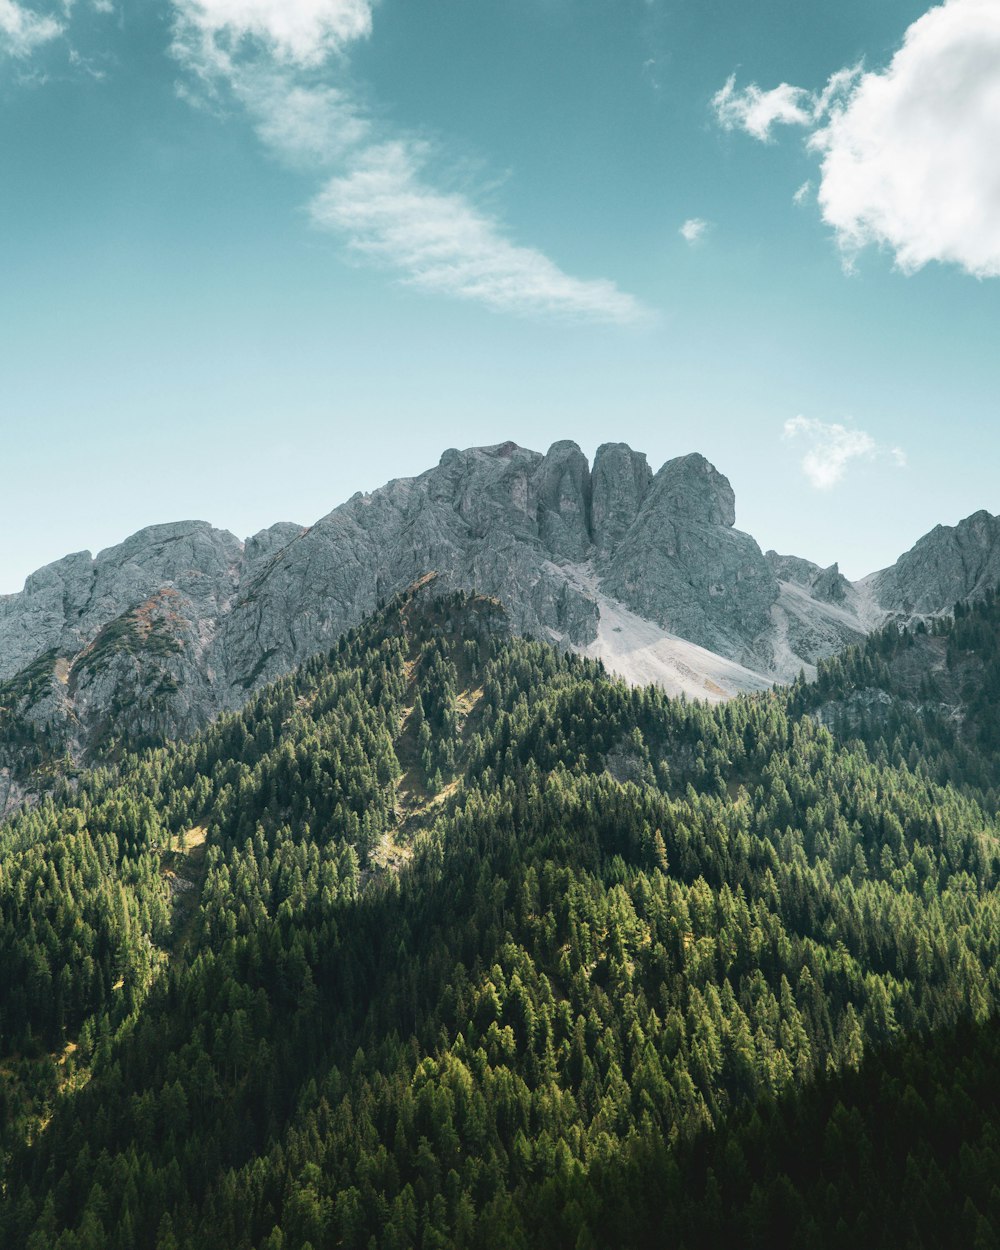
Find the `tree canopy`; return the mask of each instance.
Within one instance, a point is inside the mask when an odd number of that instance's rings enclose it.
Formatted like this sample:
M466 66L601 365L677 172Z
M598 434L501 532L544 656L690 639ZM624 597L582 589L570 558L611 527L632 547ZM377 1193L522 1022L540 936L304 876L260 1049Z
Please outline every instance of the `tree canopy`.
M894 1244L920 1246L995 1245L1000 1209L995 1167L1000 851L993 711L1000 682L1000 606L993 598L918 636L886 632L821 668L817 681L712 708L625 685L595 663L508 634L498 605L479 597L421 592L397 599L334 647L192 740L126 756L71 779L0 827L0 1243L29 1250L376 1247L545 1247ZM926 646L965 686L962 721L948 720L940 692L911 687L904 653Z

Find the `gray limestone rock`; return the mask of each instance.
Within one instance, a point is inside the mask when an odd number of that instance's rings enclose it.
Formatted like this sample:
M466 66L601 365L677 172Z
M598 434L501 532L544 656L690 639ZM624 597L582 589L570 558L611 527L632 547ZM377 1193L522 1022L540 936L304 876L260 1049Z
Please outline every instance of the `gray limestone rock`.
M888 614L904 618L935 615L951 610L958 601L979 596L985 591L1000 585L1000 518L981 509L953 526L938 525L922 538L892 566L865 579L877 603Z
M684 518L686 522L733 528L735 524L735 496L729 481L702 455L694 453L667 461L654 479L653 487L659 511Z
M1000 582L1000 519L981 511L953 528L938 527L890 568L852 585L838 572L792 556L764 555L751 537L735 528L735 500L729 481L699 454L669 460L654 477L643 455L618 442L600 446L592 470L577 444L563 440L543 455L511 443L445 452L434 469L355 496L309 527L280 522L243 542L198 520L149 527L93 558L87 551L68 556L30 575L21 593L0 597L0 810L28 797L32 788L18 772L16 741L47 740L52 751L86 761L117 743L134 747L193 732L223 710L238 708L256 688L325 648L385 600L433 571L440 586L468 590L499 603L516 632L604 655L627 673L656 674L654 651L689 666L698 662L691 642L747 667L752 688L790 678L883 621L937 613ZM601 610L627 622L610 632ZM671 634L685 643L672 651Z
M819 571L811 584L812 595L821 602L828 603L842 603L846 601L851 591L851 586L847 579L840 573L838 561L834 563L827 568Z
M429 571L438 573L444 584L496 597L504 603L518 632L573 642L587 642L596 633L594 607L562 577L552 559L586 552L586 461L574 444L557 444L546 458L508 442L492 447L446 452L437 467L416 478L396 480L369 494L357 494L282 548L257 578L244 585L216 643L217 666L231 672L227 706L237 706L249 688L288 669L314 651L330 646L342 631Z
M606 553L612 551L625 536L635 521L652 479L652 474L644 453L635 452L624 443L605 443L597 449L592 472L592 538L599 551Z
M634 522L601 567L603 589L640 614L655 621L677 635L746 665L761 663L755 640L769 625L769 609L778 597L778 582L753 538L733 528L735 519L734 496L728 480L698 454L666 462L653 479Z
M778 581L791 582L809 589L816 576L822 571L819 565L809 560L791 555L782 555L771 549L765 553L765 559Z
M577 444L568 440L554 443L536 470L533 485L537 506L539 538L552 555L575 561L585 561L591 548L591 476L588 462Z
M840 573L837 561L826 569L808 560L793 556L781 555L770 549L765 555L768 565L779 581L790 582L804 588L819 602L834 603L844 603L852 596L852 584Z

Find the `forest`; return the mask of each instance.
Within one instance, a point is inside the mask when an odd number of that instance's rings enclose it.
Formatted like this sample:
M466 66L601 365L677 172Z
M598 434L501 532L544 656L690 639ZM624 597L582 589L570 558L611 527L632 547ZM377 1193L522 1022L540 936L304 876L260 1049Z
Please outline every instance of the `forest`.
M333 647L191 740L108 757L0 825L0 1244L13 1250L272 1250L486 1248L969 1246L1000 1246L1000 730L1000 600L993 596L909 633L891 626L822 666L815 680L714 707L627 685L595 663L513 635L498 603L429 584L395 599Z

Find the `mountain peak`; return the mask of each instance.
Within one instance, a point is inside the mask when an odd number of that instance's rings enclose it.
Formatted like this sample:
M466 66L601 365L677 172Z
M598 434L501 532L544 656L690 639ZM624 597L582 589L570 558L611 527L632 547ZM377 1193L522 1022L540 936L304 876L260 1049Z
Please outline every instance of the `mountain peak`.
M699 452L668 460L656 474L653 487L660 506L688 522L697 521L707 524L731 527L735 525L735 496L729 480L722 474Z
M635 521L652 480L652 473L644 453L634 451L625 443L603 443L597 450L592 468L592 527L595 546L601 551L609 551L619 544Z
M938 525L923 537L892 566L865 579L871 583L877 601L885 611L898 615L932 615L951 610L956 602L977 597L1000 584L1000 518L980 509L952 526Z

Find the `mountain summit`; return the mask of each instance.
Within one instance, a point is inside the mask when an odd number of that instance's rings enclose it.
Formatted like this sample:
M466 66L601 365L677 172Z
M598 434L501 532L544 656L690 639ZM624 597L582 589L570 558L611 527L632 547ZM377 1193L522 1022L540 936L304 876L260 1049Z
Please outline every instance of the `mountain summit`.
M30 575L22 592L0 598L0 810L20 795L15 779L57 753L84 759L120 744L136 746L195 731L221 711L240 708L252 690L333 643L385 599L432 571L448 586L491 596L504 605L513 629L595 657L632 682L655 681L670 691L713 700L787 680L889 619L938 614L1000 579L1000 520L981 511L952 529L938 526L892 567L853 583L802 558L762 552L753 538L735 528L735 496L726 477L698 453L669 460L654 474L644 455L619 442L602 444L591 466L575 442L559 441L544 455L512 443L444 452L436 468L351 498L309 528L282 522L244 541L197 520L153 526L98 554L74 553Z

